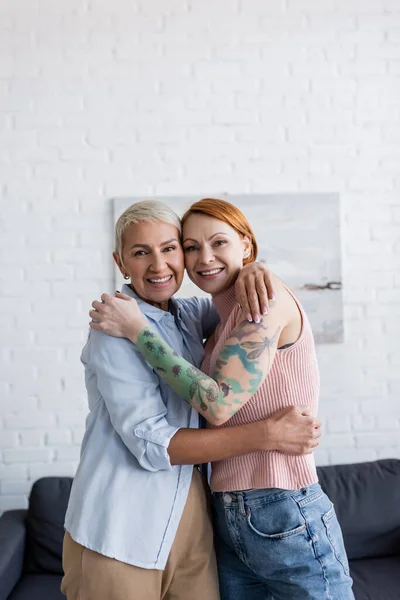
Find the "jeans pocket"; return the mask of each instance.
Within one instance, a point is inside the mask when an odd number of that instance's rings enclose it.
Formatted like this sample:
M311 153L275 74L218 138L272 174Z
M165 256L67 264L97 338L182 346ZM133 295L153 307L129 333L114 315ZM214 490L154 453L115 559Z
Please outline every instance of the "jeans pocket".
M342 566L346 575L349 575L349 566L345 549L342 533L339 522L338 521L333 504L330 509L323 515L322 519L324 523L328 540L333 550L335 557Z
M306 528L306 524L301 525L292 529L286 531L274 533L268 533L260 531L252 522L252 512L249 507L247 510L247 522L249 526L252 530L254 532L259 536L266 539L275 540L284 539L303 532Z

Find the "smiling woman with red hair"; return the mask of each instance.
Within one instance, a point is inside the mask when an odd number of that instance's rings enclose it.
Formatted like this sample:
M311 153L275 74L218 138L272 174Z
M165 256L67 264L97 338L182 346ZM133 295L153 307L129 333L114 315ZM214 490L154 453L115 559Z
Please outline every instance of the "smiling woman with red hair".
M210 198L205 198L193 204L186 212L181 219L182 227L190 216L195 214L208 216L226 223L232 227L239 235L249 238L251 242L248 255L244 256L243 261L243 266L256 261L258 253L258 246L256 238L252 228L250 224L241 211L235 206L223 200Z

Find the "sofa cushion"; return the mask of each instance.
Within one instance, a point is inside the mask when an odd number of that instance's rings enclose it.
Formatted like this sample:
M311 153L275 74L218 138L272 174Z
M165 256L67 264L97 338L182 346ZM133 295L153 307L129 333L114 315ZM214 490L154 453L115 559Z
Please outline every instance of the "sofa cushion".
M0 600L6 600L20 578L22 574L23 568L25 548L26 530L26 519L27 511L23 509L5 511L0 518Z
M47 477L36 481L32 488L29 500L29 506L26 524L27 530L25 560L25 573L50 573L62 575L62 547L64 532L64 520L72 483L72 479L68 477Z
M399 578L400 568L400 556L397 557L391 557L367 559L350 561L350 569L354 584L353 589L356 600L400 600Z
M355 464L319 467L318 472L321 487L333 502L343 533L346 548L349 559L373 558L381 556L400 555L400 460L391 459Z
M66 600L60 589L62 577L58 575L34 574L30 574L23 577L14 589L8 600Z

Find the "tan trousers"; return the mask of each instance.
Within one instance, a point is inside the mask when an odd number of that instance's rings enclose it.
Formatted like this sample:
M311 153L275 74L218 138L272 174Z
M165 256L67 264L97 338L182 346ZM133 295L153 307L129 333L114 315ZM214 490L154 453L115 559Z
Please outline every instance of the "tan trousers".
M213 543L213 536L207 485L197 469L194 469L193 476L187 500L170 553L166 566L164 570L145 569L124 563L92 551L76 543L66 531L64 540L63 559L64 576L61 587L68 600L219 600L217 572Z

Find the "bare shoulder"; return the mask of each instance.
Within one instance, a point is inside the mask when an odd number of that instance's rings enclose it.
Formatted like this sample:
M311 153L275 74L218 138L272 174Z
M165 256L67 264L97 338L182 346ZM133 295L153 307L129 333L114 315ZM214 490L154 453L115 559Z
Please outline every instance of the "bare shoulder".
M280 346L285 343L290 343L297 338L301 330L302 319L297 302L294 297L295 293L288 287L284 281L274 274L273 279L275 294L275 300L270 305L270 311L268 316L272 317L274 322L278 322L281 328Z
M271 280L274 287L274 291L275 299L269 302L270 308L277 312L286 312L290 307L294 301L288 287L282 279L275 274L271 272Z

